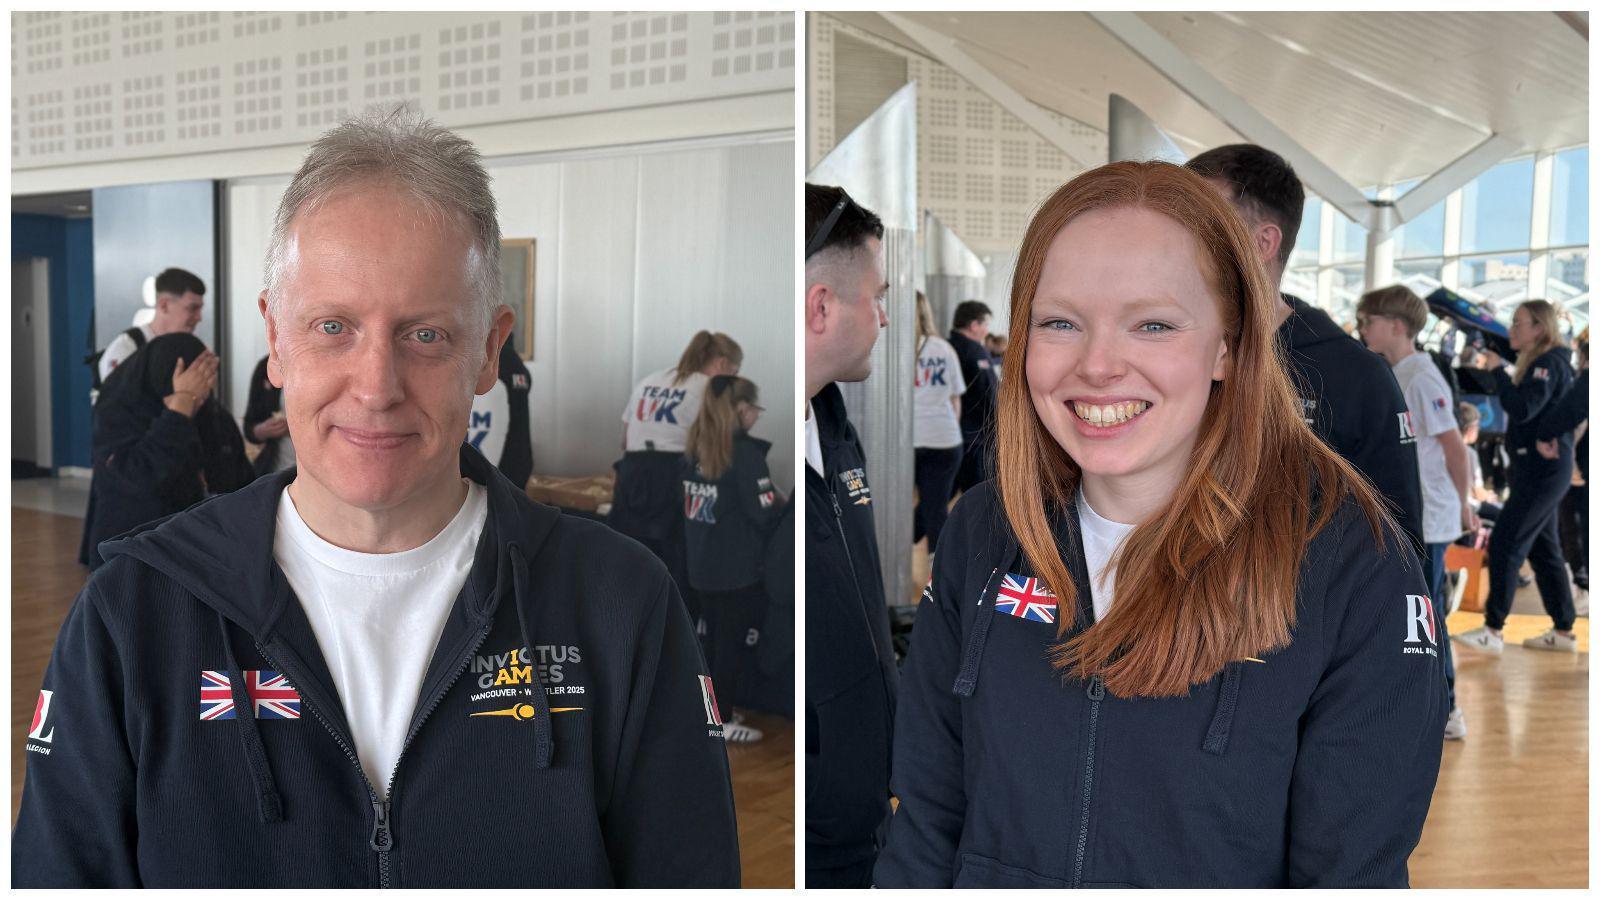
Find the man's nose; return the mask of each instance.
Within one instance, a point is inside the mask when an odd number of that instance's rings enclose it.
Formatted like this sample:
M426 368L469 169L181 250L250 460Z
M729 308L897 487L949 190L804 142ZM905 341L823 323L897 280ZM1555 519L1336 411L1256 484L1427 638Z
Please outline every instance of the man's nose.
M358 352L353 355L350 361L354 369L348 376L352 395L366 408L378 410L385 409L399 402L404 396L399 352L389 337L364 336Z

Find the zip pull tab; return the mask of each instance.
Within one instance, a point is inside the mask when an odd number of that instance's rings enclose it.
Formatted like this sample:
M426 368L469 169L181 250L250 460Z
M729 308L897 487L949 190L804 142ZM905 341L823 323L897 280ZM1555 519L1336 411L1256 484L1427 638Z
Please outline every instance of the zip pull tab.
M842 518L842 510L836 495L833 492L830 486L829 496L833 511L837 519L838 518Z
M378 852L389 852L393 846L393 839L389 821L389 812L390 804L386 801L376 801L372 804L375 815L374 827L371 839L371 849Z
M1104 684L1100 675L1093 675L1088 683L1086 693L1089 699L1097 702L1103 700L1105 695Z

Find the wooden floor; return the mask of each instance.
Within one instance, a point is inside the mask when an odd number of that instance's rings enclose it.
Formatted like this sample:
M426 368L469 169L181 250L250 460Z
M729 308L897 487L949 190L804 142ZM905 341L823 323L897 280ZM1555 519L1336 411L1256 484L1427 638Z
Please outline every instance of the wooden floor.
M24 779L26 753L23 746L56 633L87 575L75 561L82 519L12 507L12 820L14 825ZM785 888L794 887L794 732L792 722L777 717L751 715L751 724L765 732L766 739L755 745L729 747L738 822L744 887Z
M1580 653L1568 654L1524 649L1519 642L1551 627L1548 617L1530 613L1541 608L1534 587L1520 589L1512 608L1529 612L1508 617L1505 650L1500 656L1480 654L1456 644L1457 705L1464 712L1469 733L1463 741L1445 741L1438 781L1420 843L1408 863L1412 887L1533 888L1582 888L1588 886L1588 801L1589 619L1582 616L1575 625ZM914 548L912 565L915 593L903 602L914 602L929 577L930 567L924 541ZM1447 620L1452 635L1482 625L1481 613L1458 612Z

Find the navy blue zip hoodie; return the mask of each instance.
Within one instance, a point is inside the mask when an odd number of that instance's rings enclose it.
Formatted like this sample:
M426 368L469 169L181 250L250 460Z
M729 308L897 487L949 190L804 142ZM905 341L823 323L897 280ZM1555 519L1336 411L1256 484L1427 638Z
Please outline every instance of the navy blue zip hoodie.
M1422 526L1423 502L1415 439L1404 396L1388 363L1344 331L1323 310L1310 306L1292 295L1284 294L1282 298L1294 311L1275 334L1284 361L1302 405L1306 421L1324 442L1358 469L1385 500L1421 558L1427 558Z
M361 770L338 695L307 620L272 556L276 507L293 470L270 476L102 547L109 562L91 577L60 630L27 746L29 766L12 852L13 886L267 887L272 886L739 886L739 867L731 788L720 726L711 724L705 670L688 618L662 565L632 540L530 501L470 447L462 447L462 473L488 489L488 515L472 570L451 612L427 670L405 748L387 786L370 784ZM237 711L253 709L246 685L255 671L281 672L300 696L300 717L200 719L202 671L225 676Z
M1419 571L1391 540L1380 556L1365 518L1348 506L1311 542L1301 570L1292 643L1255 661L1236 661L1184 698L1116 698L1098 681L1062 676L1047 659L1057 628L1026 594L1037 590L990 481L962 498L941 537L932 583L921 602L900 688L892 787L900 802L874 875L878 887L1150 887L1405 886L1407 858L1419 839L1439 767L1446 707L1437 626ZM1056 525L1080 603L1070 637L1094 619L1075 509Z
M1506 367L1495 368L1492 373L1500 401L1507 414L1505 445L1514 463L1544 470L1554 470L1573 457L1573 433L1560 418L1555 415L1576 380L1569 359L1571 351L1562 347L1556 347L1539 356L1529 366L1530 371L1518 386ZM1550 437L1558 442L1558 460L1546 460L1536 452L1535 444L1545 428L1546 419L1559 426Z

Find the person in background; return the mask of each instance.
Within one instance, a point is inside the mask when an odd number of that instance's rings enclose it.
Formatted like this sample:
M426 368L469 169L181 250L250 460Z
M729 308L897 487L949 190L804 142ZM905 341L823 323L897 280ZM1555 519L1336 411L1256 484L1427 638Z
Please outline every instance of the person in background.
M1471 485L1470 498L1474 512L1481 523L1491 522L1498 515L1500 497L1486 486L1478 454L1475 449L1480 433L1481 414L1477 407L1471 403L1463 401L1456 405L1456 420L1464 442L1468 448L1474 451L1469 453L1469 462L1471 469Z
M294 446L282 408L282 392L268 377L269 356L264 356L258 363L252 374L243 422L245 439L262 446L254 461L254 471L259 476L295 467Z
M1509 332L1510 344L1518 354L1514 374L1507 371L1505 363L1493 350L1482 353L1482 366L1492 374L1507 421L1505 445L1510 454L1509 495L1494 524L1488 547L1489 588L1484 625L1454 637L1458 641L1475 649L1497 654L1503 650L1503 629L1517 589L1517 578L1524 560L1531 565L1541 599L1554 627L1522 642L1525 647L1574 653L1578 642L1572 630L1576 614L1567 570L1559 541L1557 516L1559 504L1570 485L1574 465L1572 432L1553 432L1554 458L1546 458L1536 447L1547 421L1560 424L1554 416L1574 379L1567 349L1560 344L1556 308L1545 300L1528 300L1517 306Z
M841 188L807 184L804 306L806 493L806 574L805 748L806 760L805 883L809 888L868 887L889 811L890 743L898 675L889 627L864 449L848 415L838 382L863 382L872 372L871 352L887 320L881 219L858 204Z
M1332 321L1328 314L1280 290L1277 338L1301 402L1305 420L1328 445L1357 468L1389 501L1421 560L1426 551L1423 535L1423 504L1414 436L1407 430L1405 401L1390 367ZM1274 286L1279 286L1295 245L1304 207L1304 188L1289 163L1276 153L1252 144L1236 144L1211 149L1186 162L1186 167L1206 178L1233 206L1250 230L1254 244Z
M915 480L918 497L914 515L913 543L926 536L929 556L936 552L938 537L948 516L948 509L963 451L963 436L960 426L961 398L967 387L955 349L939 335L931 305L922 293L916 294L918 338L913 396L914 404L913 433Z
M1430 354L1418 348L1416 337L1427 324L1427 304L1406 286L1396 284L1363 294L1356 309L1359 334L1366 346L1389 363L1405 397L1411 428L1417 439L1417 455L1424 500L1424 537L1427 542L1427 584L1436 604L1448 595L1443 572L1446 548L1464 533L1473 533L1480 526L1471 504L1472 454L1462 438L1452 404L1453 393ZM1455 673L1449 641L1441 637L1449 710L1444 735L1447 740L1459 740L1466 736L1464 714L1455 703ZM1440 633L1447 635L1446 616L1439 616Z
M749 662L748 633L763 628L767 603L762 564L769 537L786 501L774 487L766 458L771 443L749 434L762 412L755 384L730 374L711 377L692 428L681 466L683 516L688 580L700 598L710 637L710 668L712 681L719 689L717 701L724 738L731 743L754 743L764 736L734 709Z
M1577 437L1574 452L1577 473L1561 503L1561 530L1563 553L1571 570L1574 586L1584 594L1581 600L1586 612L1588 581L1587 565L1588 529L1588 444L1587 440L1589 355L1588 332L1586 327L1577 340L1580 372L1573 387L1550 414L1542 419L1538 432L1537 452L1546 460L1559 460L1559 435L1572 431Z
M499 350L498 363L498 379L488 392L475 395L466 440L485 455L513 484L525 489L533 468L530 417L531 380L529 372L516 350L513 337L508 337Z
M253 476L234 420L212 396L219 360L199 339L184 331L159 336L122 363L106 382L93 412L93 477L79 560L95 571L105 562L98 547L102 542L192 506L210 494L225 493L246 485Z
M154 287L156 297L154 315L148 325L138 326L125 330L110 342L99 356L97 364L98 381L103 384L118 365L155 337L176 332L193 333L202 320L206 286L198 276L180 268L167 268L156 276Z
M999 383L993 360L983 343L990 328L991 309L980 301L969 300L958 304L953 314L949 341L960 359L962 375L968 387L963 395L960 419L963 438L963 454L955 483L956 490L965 492L993 475L994 407Z
M613 506L607 521L612 528L640 542L666 563L671 574L690 599L683 566L680 465L690 428L697 416L707 382L715 375L737 375L743 359L742 347L728 335L705 330L695 333L676 365L644 376L635 386L622 413L624 456L614 464Z
M1003 334L997 334L991 333L985 337L984 342L985 349L991 354L992 367L997 379L1003 378L1003 360L1008 343L1007 336Z

